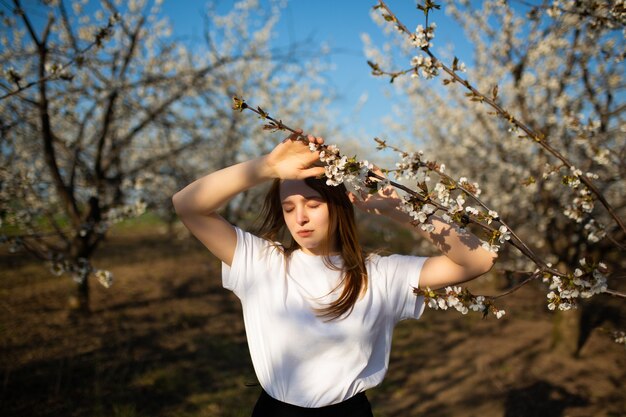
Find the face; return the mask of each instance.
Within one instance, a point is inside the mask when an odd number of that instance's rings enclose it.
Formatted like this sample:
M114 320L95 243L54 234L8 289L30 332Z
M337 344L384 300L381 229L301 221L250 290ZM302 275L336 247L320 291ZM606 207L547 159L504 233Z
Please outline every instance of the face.
M330 220L328 205L318 192L308 186L303 180L284 180L280 186L280 196L285 223L293 238L300 247L304 253L311 255L322 255L324 244L327 240ZM334 252L334 241L328 247L330 252Z

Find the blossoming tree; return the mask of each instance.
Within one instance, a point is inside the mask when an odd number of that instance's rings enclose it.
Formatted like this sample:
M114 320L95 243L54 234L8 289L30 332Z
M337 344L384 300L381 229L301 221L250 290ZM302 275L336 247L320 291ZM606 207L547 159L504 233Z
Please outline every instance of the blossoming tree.
M448 200L451 192L470 178L477 182L472 194L483 193L485 200L457 204L467 214L508 220L491 237L502 241L510 239L527 242L519 252L507 251L500 263L514 289L541 278L546 285L547 305L550 310L566 311L576 307L578 300L603 292L623 297L621 292L607 289L605 277L618 288L626 267L624 260L626 229L625 170L626 138L623 61L625 57L626 11L624 2L584 2L562 1L517 4L501 1L465 2L445 2L445 9L463 28L474 49L474 61L470 69L444 49L440 57L433 45L436 36L436 11L441 7L431 1L419 2L422 17L414 31L407 29L385 2L380 1L372 13L382 26L393 27L398 54L390 57L368 43L373 74L390 78L408 99L404 128L424 143L424 152L438 170L460 179L440 181L430 186L439 201ZM424 157L420 154L402 152L403 160L397 167L404 169ZM624 332L614 331L615 339L624 343ZM569 327L577 327L577 323L559 319ZM423 171L417 182L423 181L430 171ZM398 56L406 57L406 64L397 64ZM486 207L497 209L492 216Z
M301 111L319 111L317 130L323 121L323 98L316 77L324 66L304 57L303 45L291 45L283 50L272 49L269 41L280 13L277 2L238 1L227 14L218 14L213 6L208 7L204 41L187 46L180 40L172 39L170 24L160 13L160 2L104 0L96 6L85 1L46 1L39 5L13 0L11 12L3 16L8 29L2 33L0 59L5 77L0 83L0 111L2 147L0 154L0 214L3 241L14 250L26 250L47 263L54 274L71 276L78 284L78 308L88 310L90 276L109 286L113 277L105 266L95 267L90 261L113 223L142 213L148 204L154 208L169 207L169 196L184 183L206 171L230 164L247 153L256 153L263 142L250 129L255 123L223 109L223 98L244 90L272 102L286 114L301 122Z

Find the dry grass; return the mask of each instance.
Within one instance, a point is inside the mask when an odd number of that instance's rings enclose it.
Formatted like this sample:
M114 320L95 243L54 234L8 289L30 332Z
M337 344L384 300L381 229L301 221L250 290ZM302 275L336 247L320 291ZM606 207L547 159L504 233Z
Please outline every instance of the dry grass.
M223 417L248 416L258 394L258 386L247 386L256 382L249 357L238 300L220 286L219 263L193 240L176 240L156 231L119 232L107 241L95 263L111 267L117 281L109 291L93 284L91 315L78 317L68 311L66 302L74 287L70 279L51 277L42 266L18 255L0 254L0 373L1 379L0 416L200 416ZM434 416L528 417L545 416L626 416L626 351L597 329L592 331L578 359L551 351L553 318L547 313L537 289L528 288L506 299L507 317L498 320L427 310L422 320L402 322L396 330L390 368L385 383L368 393L377 417ZM485 281L478 283L488 291L496 284ZM604 308L595 304L582 311L598 311ZM618 306L620 321L624 328L624 310Z

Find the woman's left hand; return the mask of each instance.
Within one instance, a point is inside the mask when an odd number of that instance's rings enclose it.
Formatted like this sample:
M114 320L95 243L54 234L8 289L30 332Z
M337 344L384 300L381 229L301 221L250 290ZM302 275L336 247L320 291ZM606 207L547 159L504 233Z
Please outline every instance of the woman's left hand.
M366 191L361 191L358 196L351 192L348 193L348 197L355 207L363 211L371 214L384 215L389 216L398 212L398 209L401 202L401 199L394 187L390 185L386 185L378 190L376 193L369 193ZM380 176L384 176L381 170L376 168L372 171ZM374 177L373 180L378 181Z

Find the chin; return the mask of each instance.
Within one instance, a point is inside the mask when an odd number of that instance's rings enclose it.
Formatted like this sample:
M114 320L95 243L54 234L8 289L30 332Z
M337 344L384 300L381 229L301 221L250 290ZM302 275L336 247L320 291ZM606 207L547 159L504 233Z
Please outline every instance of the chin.
M296 242L301 250L306 250L312 252L317 252L320 248L321 245L319 244L315 244L307 243L309 244L304 244L301 242L297 242L296 240Z

